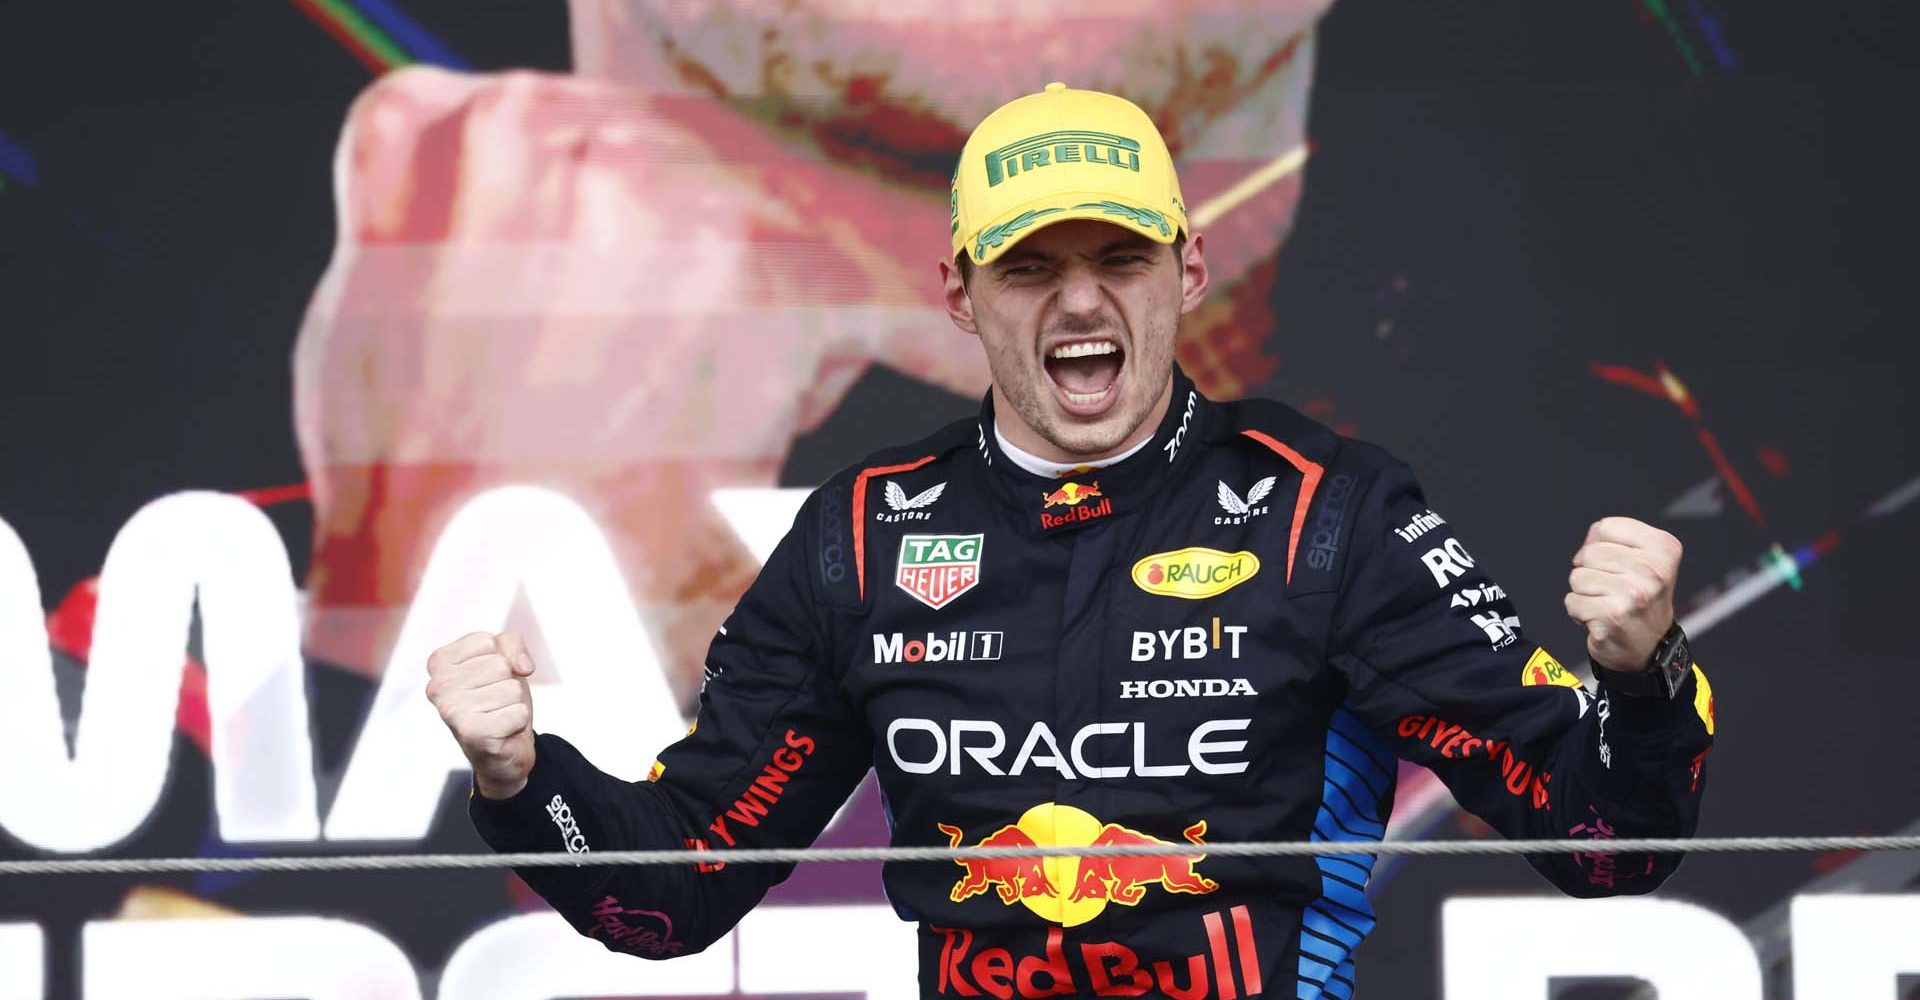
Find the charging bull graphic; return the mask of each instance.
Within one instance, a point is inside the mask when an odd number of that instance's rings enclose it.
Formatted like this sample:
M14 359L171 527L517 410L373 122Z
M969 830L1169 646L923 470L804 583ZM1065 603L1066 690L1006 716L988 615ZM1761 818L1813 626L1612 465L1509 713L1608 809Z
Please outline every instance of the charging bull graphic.
M1144 885L1157 883L1170 892L1202 894L1214 891L1218 883L1195 873L1194 866L1205 854L1181 855L1115 856L1080 859L1079 874L1071 899L1107 899L1125 905L1135 905L1145 896ZM1108 822L1091 846L1169 844L1163 840ZM1203 844L1207 823L1200 821L1184 829L1183 835L1190 844Z
M1048 508L1060 505L1075 506L1090 498L1103 496L1098 483L1094 482L1088 485L1083 485L1077 482L1069 482L1051 492L1043 494L1043 507Z
M957 861L966 871L966 875L956 883L950 894L951 901L960 902L987 891L989 887L996 889L1003 903L1010 905L1021 898L1038 895L1057 896L1057 891L1043 869L1043 858L997 858L963 859ZM1008 825L984 838L975 847L1036 847L1035 841L1016 825ZM959 847L964 835L960 828L942 823L937 827L950 838L950 847Z
M1077 807L1043 803L1026 811L1015 824L1000 827L977 842L976 847L1163 845L1171 849L1165 855L1025 858L956 858L965 873L954 885L949 898L957 904L993 889L1004 905L1023 904L1042 918L1072 927L1096 917L1110 902L1133 907L1146 898L1146 886L1158 885L1168 892L1202 894L1214 892L1219 884L1195 871L1206 855L1176 850L1183 845L1113 823L1104 823ZM1181 832L1187 845L1203 845L1208 824L1203 820L1189 825ZM962 828L941 822L937 828L948 837L950 846L960 847L965 838Z

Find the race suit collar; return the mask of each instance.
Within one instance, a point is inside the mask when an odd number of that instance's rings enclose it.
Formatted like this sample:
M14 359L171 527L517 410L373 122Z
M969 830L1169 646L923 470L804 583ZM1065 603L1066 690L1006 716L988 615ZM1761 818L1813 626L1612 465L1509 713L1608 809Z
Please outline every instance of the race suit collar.
M977 437L979 453L992 470L989 478L1005 501L1023 510L1022 518L1038 534L1055 534L1091 525L1142 506L1167 482L1178 476L1217 417L1214 405L1198 393L1191 380L1175 366L1170 406L1149 443L1103 467L1056 478L1039 476L1021 467L1002 447L995 432L991 392L983 402Z
M1146 438L1119 454L1108 458L1077 465L1050 461L1022 450L1007 439L1000 425L996 422L993 426L994 440L998 447L998 453L1003 455L1019 468L1033 475L1048 478L1066 478L1078 473L1105 468L1116 464L1142 450L1151 442L1151 438Z

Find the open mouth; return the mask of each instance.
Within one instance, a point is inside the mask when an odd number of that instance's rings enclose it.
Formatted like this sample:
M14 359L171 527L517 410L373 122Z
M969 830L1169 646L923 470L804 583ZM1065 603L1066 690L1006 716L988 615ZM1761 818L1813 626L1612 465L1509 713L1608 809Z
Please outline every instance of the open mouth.
M1119 344L1102 338L1059 343L1049 351L1043 364L1063 404L1071 413L1089 416L1103 412L1117 394L1125 356Z

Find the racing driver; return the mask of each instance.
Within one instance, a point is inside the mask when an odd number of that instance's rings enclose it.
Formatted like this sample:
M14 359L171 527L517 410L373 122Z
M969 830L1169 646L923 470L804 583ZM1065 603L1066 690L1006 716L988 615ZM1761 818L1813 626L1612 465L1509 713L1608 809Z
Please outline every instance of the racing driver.
M1368 854L1266 859L1208 857L1207 842L1259 840L1379 841L1392 803L1396 757L1431 767L1461 804L1508 836L1569 838L1568 851L1531 861L1559 889L1579 897L1651 891L1675 869L1679 857L1605 851L1587 840L1692 835L1713 726L1711 691L1676 623L1671 599L1681 548L1669 533L1621 516L1595 522L1574 557L1565 610L1585 627L1598 688L1591 694L1548 653L1525 642L1512 604L1423 495L1406 465L1272 401L1210 402L1173 363L1176 330L1209 286L1203 236L1190 231L1168 149L1146 114L1123 98L1054 84L993 111L968 138L952 183L951 255L939 265L949 317L985 348L993 383L979 415L846 470L815 491L711 645L695 726L633 784L604 774L557 734L534 734L527 645L513 633L466 635L430 657L428 694L473 765L472 820L493 848L510 851L806 846L871 767L879 774L895 845L1167 844L1166 856L888 864L883 879L896 910L917 923L923 996L1350 997L1356 949L1371 928ZM728 931L791 866L691 864L523 868L520 874L581 932L646 958L696 953ZM650 926L607 932L603 914L645 914Z

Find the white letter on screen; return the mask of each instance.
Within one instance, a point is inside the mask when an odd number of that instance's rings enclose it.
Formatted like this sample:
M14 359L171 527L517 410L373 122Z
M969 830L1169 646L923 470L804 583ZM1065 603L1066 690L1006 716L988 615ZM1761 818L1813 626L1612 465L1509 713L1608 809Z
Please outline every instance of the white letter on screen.
M1759 959L1738 927L1702 907L1668 900L1643 898L1571 899L1496 897L1447 900L1442 915L1444 994L1447 1000L1546 1000L1551 978L1636 977L1653 985L1661 1000L1762 1000ZM1596 947L1593 928L1605 928L1605 947ZM1581 932L1555 936L1542 929L1575 928Z
M44 932L39 925L32 923L0 924L0 1000L43 1000L45 964L44 949Z
M740 952L740 992L751 994L806 993L865 993L867 1000L913 1000L921 995L917 985L917 942L915 925L902 920L890 905L760 906L745 916L737 927Z
M418 981L409 960L395 943L371 928L340 919L298 916L92 921L85 926L82 939L83 990L86 1000L203 1000L214 997L297 997L306 1000L420 1000Z
M734 992L734 935L726 935L701 953L662 961L649 961L607 950L597 939L585 938L556 913L545 911L508 917L480 929L459 945L444 967L437 1000L529 1000L597 996L674 996L726 994Z
M1899 975L1920 975L1920 895L1806 895L1792 899L1790 912L1794 997L1845 997L1866 1000L1896 1000Z
M162 497L141 508L118 533L105 559L74 753L68 755L35 573L26 550L10 527L0 521L0 748L0 826L35 848L81 853L110 847L133 834L149 815L166 781L187 642L196 596L201 611L216 805L221 835L229 841L295 841L316 839L318 827L296 597L285 549L272 523L252 503L224 494L193 492Z
M628 781L644 778L657 752L684 734L686 726L664 677L661 659L646 632L605 537L581 507L558 492L530 487L506 487L479 494L457 512L435 545L389 661L381 687L351 757L324 832L328 840L418 840L426 836L450 774L467 774L467 762L424 694L427 659L433 650L469 632L501 630L518 592L523 591L553 661L540 663L533 679L535 718L543 731L565 734L595 765Z

